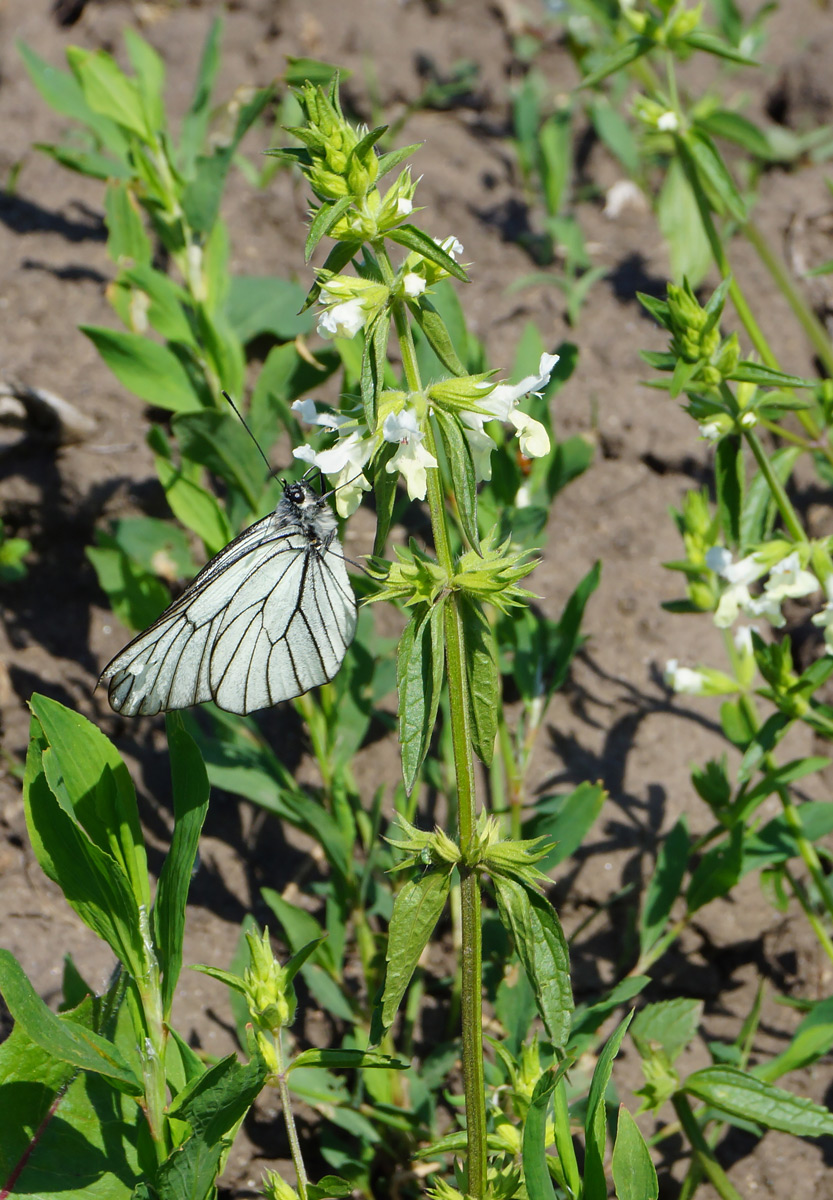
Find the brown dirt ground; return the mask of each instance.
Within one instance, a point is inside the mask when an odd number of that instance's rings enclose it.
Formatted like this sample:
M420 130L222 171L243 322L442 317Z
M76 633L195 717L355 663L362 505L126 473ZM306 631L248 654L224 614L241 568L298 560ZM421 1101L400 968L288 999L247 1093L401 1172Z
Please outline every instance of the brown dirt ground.
M689 767L723 751L713 704L668 696L659 679L666 658L720 663L720 640L708 621L665 614L658 603L677 594L676 580L660 566L680 550L667 510L709 475L708 453L677 406L640 386L639 348L661 349L664 339L633 298L637 288L661 292L669 266L651 214L630 210L615 222L602 214L602 196L619 171L597 146L583 169L598 191L578 209L594 258L610 275L594 289L576 332L565 324L561 294L545 286L509 295L507 285L530 269L530 260L508 234L525 207L508 137L507 85L518 72L506 28L515 4L356 1L346 4L238 0L227 13L218 96L280 74L286 54L318 56L354 69L347 91L357 110L369 115L364 64L373 62L387 118L420 93L418 55L429 56L442 72L466 56L480 67L475 104L413 116L402 138L426 143L417 161L426 225L436 235L457 234L473 267L465 308L494 365L509 364L523 324L534 319L548 344L573 337L580 345L579 369L558 398L555 419L561 436L594 428L600 450L595 466L557 500L546 558L533 583L553 617L596 557L604 561L603 581L587 612L588 646L554 705L533 765L532 785L549 788L600 778L611 797L580 856L558 869L555 896L569 933L626 881L639 885L651 867L658 837L685 811L698 831L707 821L689 782ZM13 47L17 37L57 64L70 43L122 53L121 31L128 25L141 30L169 64L169 105L175 119L186 108L199 49L216 8L212 4L89 3L73 28L59 28L45 1L7 0L0 4L0 182L20 163L15 193L0 195L0 375L57 392L95 420L95 433L76 445L58 446L35 433L0 432L0 511L10 530L34 543L29 576L0 597L0 692L3 746L10 762L22 758L27 738L26 699L35 688L77 707L113 737L135 772L151 847L161 853L169 830L165 742L156 721L126 726L91 689L102 665L124 643L84 554L94 526L122 513L165 512L144 438L148 422L145 406L121 390L75 325L114 322L104 292L113 271L105 253L101 185L65 172L30 148L33 142L59 140L63 123L40 102ZM686 1056L685 1069L706 1064L705 1040L733 1037L763 976L767 994L756 1054L777 1052L798 1018L774 1000L778 993L820 998L831 991L831 974L802 920L773 912L750 876L727 903L713 904L657 969L653 998L696 994L706 1002L703 1038ZM225 964L234 949L241 917L251 909L261 918L259 887L283 887L301 860L272 825L227 800L210 813L188 926L186 961ZM3 938L48 1001L59 995L62 954L70 951L88 979L103 983L111 964L109 952L93 939L41 873L28 849L17 777L8 769L0 779L0 904ZM778 91L787 121L800 127L831 118L830 15L811 0L784 0L772 21L764 71L732 78L729 89L749 91L753 115ZM304 194L284 171L264 193L235 176L225 198L236 272L304 275ZM833 1197L830 1147L769 1133L762 1141L730 1133L719 1153L743 1197L803 1195ZM758 221L777 246L830 211L825 167L806 166L798 172L771 171L761 179ZM784 366L800 374L813 370L811 353L751 252L737 244L734 265ZM215 983L186 973L174 1014L179 1029L215 1055L234 1047L226 998ZM235 1146L226 1177L229 1196L250 1195L265 1166L287 1167L277 1113L263 1105ZM622 907L582 932L573 950L577 997L586 1000L620 971ZM376 746L361 753L356 776L369 787L397 776L392 746ZM833 1083L828 1061L786 1081L796 1091L824 1102ZM555 90L575 82L567 56L553 43L544 59ZM681 1148L674 1139L660 1165L663 1196L675 1196L673 1160ZM632 1051L616 1064L623 1091L642 1082ZM369 550L369 525L358 515L347 535L355 555ZM821 530L830 531L825 497L812 513ZM269 143L264 130L247 144L251 155ZM796 738L794 753L811 751L810 737Z

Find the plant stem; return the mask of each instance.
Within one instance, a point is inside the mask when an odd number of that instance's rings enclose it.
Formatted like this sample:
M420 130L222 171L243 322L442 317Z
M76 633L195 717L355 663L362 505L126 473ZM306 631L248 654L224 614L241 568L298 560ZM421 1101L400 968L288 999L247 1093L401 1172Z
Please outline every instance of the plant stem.
M791 503L781 482L778 478L756 434L751 430L744 430L744 436L766 481L786 528L795 541L799 543L807 542L807 535Z
M468 1174L467 1193L478 1200L484 1195L486 1183L486 1122L482 1030L482 927L480 882L476 871L460 864L462 933L461 977L462 1055L466 1109L467 1158ZM446 648L454 762L457 785L459 844L464 856L475 833L475 792L471 745L470 715L467 699L467 682L463 625L455 596L448 597L445 608Z
M774 251L753 221L749 220L741 228L744 235L753 247L792 309L794 314L828 373L833 377L833 348L826 331L793 282L786 266Z
M164 1113L167 1100L165 1062L167 1035L163 1013L159 967L154 950L147 909L141 904L139 914L143 946L144 974L134 980L144 1026L144 1045L140 1048L144 1089L143 1105L158 1162L164 1161L170 1149L166 1136L166 1123Z
M805 890L785 865L784 872L792 891L802 908L821 946L829 958L833 961L833 943L823 926L818 916L813 910Z
M691 1145L696 1160L722 1200L743 1200L734 1187L717 1161L711 1148L708 1144L690 1106L687 1098L681 1091L674 1095L672 1102L684 1131Z
M285 1062L282 1043L282 1030L274 1038L275 1049L279 1067L277 1082L292 1159L296 1174L297 1190L301 1200L307 1200L308 1179L303 1159L292 1107L291 1099L286 1079Z
M482 928L480 884L478 874L461 863L461 987L462 1055L466 1118L468 1185L467 1192L475 1200L483 1198L486 1186L486 1121L482 1026ZM457 794L459 846L464 856L475 832L475 791L463 622L453 593L445 599L446 662L452 742ZM427 495L437 560L450 579L454 569L442 484L438 469L427 470ZM392 315L401 350L404 373L408 388L416 394L422 391L413 338L405 306L401 301L392 304ZM393 276L384 246L375 248L385 280ZM436 447L429 417L424 422L425 448L436 457Z

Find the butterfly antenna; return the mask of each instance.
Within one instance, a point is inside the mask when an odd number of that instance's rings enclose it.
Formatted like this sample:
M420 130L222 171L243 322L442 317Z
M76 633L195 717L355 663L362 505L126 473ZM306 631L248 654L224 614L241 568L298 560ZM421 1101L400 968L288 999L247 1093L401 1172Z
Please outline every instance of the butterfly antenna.
M273 470L272 466L252 431L238 408L228 393L223 389L222 394L225 398L237 416L246 431L249 435L265 463L271 477Z

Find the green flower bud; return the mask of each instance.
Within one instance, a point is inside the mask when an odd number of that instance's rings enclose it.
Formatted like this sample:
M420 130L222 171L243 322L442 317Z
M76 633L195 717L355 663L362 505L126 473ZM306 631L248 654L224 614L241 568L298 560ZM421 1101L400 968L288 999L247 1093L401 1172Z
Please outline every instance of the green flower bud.
M287 994L285 971L273 956L267 928L259 938L252 931L246 934L250 957L250 964L244 972L244 981L249 1012L255 1028L274 1032L290 1022L294 1006Z
M262 1193L266 1200L298 1200L298 1192L274 1171L268 1171L265 1175L262 1182Z

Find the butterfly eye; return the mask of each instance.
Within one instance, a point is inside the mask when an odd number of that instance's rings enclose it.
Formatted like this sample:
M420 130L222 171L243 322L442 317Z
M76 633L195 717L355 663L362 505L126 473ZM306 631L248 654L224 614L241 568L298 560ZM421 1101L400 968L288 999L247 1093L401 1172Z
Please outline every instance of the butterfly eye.
M302 505L304 500L304 491L299 485L293 485L288 488L286 492L286 496L293 504Z

